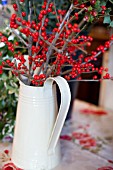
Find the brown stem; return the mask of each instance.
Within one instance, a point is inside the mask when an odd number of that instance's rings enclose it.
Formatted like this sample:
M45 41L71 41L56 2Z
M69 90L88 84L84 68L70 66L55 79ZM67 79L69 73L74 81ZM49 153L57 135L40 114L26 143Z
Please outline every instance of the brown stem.
M61 73L62 76L71 72L72 70L73 69L68 69L70 70L67 70Z
M69 37L68 39L63 46L61 50L62 51L64 51L65 50L67 46L69 41L71 41L72 37L76 34L72 32L72 33ZM79 29L82 25L83 25L85 21L83 19L78 26ZM78 34L79 34L79 33L78 32Z
M61 50L57 49L54 45L51 44L53 43L48 42L50 41L44 40L44 39L40 34L40 37L44 42L50 46L52 45L52 47L56 52L61 53Z
M54 69L55 69L55 65L53 65L47 69L46 79L47 78L51 75L51 74Z
M83 49L79 46L77 44L73 44L73 46L74 46L81 51L86 54L88 54L88 52L87 51Z
M44 62L39 69L37 73L38 76L40 74L42 69L43 69L44 65Z
M47 15L45 15L42 20L42 24L39 31L39 35L41 35L41 28L43 27L46 16ZM51 0L48 0L46 7L46 11L48 8L49 4ZM40 39L40 37L39 37L37 42L36 45L37 46L38 46Z
M9 71L13 71L19 74L21 74L21 72L17 70L12 69L14 68L9 68L3 67L3 70ZM23 76L28 77L30 76L27 74L23 74Z
M10 20L10 16L6 15L3 11L2 14L3 17L8 19L9 20Z
M20 35L18 34L17 33L13 28L12 31L20 40L27 48L28 46L28 45Z
M75 20L75 16L72 16L70 20L67 21L67 22L62 28L59 34L61 34L61 33L68 24L72 21L73 21L74 18ZM82 9L78 12L78 15L82 13L85 9L84 8ZM79 27L81 27L79 26L83 24L82 23L78 26Z
M18 11L21 18L23 21L23 17L22 17L20 5L18 0L15 0L17 5Z
M80 28L86 21L84 21L84 19L79 23L78 27Z
M93 57L96 58L103 52L100 51ZM91 61L93 60L89 60L86 62L84 62L80 65L83 65L90 62ZM113 44L113 41L111 41L110 46ZM108 48L104 48L105 52L107 49Z
M59 24L58 16L58 13L57 12L55 0L53 0L55 12L56 14L56 18Z
M11 70L13 69L9 68L3 67L3 70L13 71Z
M28 40L29 47L28 48L28 55L31 56L32 56L32 49L31 51L32 43L33 43L32 36L29 35ZM32 9L31 4L31 3L29 0L29 12L30 10L29 16L29 20L31 24ZM31 65L29 63L29 71L28 84L30 84L30 80L31 70Z
M91 79L84 79L78 80L80 79L75 79L73 80L68 80L68 82L100 82L100 81L98 78L97 80ZM106 79L102 79L100 80L105 80Z
M53 46L54 46L56 42L59 37L60 34L57 32L53 41L51 44L51 46L49 48L46 56L47 58L45 65L44 74L47 70L47 66L49 62L49 60L53 50ZM72 3L64 18L58 29L59 30L61 30L63 25L64 25L64 23L72 11L73 9L73 5Z
M28 46L28 45L20 35L12 28L12 29L7 25L4 23L7 27L9 27L12 31L20 40L27 48Z

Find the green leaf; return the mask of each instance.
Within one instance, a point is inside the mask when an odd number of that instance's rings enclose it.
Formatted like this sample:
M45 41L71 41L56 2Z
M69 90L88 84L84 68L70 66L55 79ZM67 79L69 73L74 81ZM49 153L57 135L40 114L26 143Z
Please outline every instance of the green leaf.
M16 92L16 89L10 89L8 92L8 94L12 94Z
M100 6L100 2L101 1L97 0L95 4L95 8L99 8Z
M5 83L7 79L7 76L4 72L2 75L2 79Z
M108 2L104 1L101 1L101 6L106 6L106 3Z
M88 11L92 11L92 6L89 6L88 9Z
M113 27L113 20L110 24L111 27Z
M6 10L10 15L11 12L9 8L6 8Z
M95 19L94 18L91 14L89 17L89 22L91 22Z
M105 23L110 24L111 20L109 15L108 15L104 17L104 19L103 23Z
M111 8L107 8L106 10L106 14L110 15L108 14L111 12Z

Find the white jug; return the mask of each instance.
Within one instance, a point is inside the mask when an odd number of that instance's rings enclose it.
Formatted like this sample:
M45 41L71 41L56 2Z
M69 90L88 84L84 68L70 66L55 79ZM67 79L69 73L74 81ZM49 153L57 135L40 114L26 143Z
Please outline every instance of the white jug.
M20 82L20 86L19 99L18 103L16 121L14 137L12 152L12 162L18 167L22 169L31 170L51 170L59 164L61 159L60 156L60 145L58 140L69 108L70 100L71 96L70 95L70 90L68 84L65 79L59 76L58 77L52 78L48 78L45 83L43 87L38 87L28 86ZM58 114L57 112L57 106L56 89L54 84L53 82L55 81L59 87L61 94L61 104L59 110Z

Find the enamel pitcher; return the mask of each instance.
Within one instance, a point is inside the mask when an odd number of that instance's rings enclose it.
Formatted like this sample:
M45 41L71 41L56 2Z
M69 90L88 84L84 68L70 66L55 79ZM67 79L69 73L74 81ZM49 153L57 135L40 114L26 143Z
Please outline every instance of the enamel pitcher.
M51 170L59 164L61 159L60 156L60 148L59 137L66 117L70 103L70 90L68 84L65 79L59 76L58 77L52 78L48 78L45 83L43 87L38 87L28 86L20 82L20 86L19 99L17 108L17 112L15 129L13 145L12 152L12 161L18 168L32 170ZM57 101L55 83L53 82L56 82L59 87L61 95L61 104L58 113L57 105Z

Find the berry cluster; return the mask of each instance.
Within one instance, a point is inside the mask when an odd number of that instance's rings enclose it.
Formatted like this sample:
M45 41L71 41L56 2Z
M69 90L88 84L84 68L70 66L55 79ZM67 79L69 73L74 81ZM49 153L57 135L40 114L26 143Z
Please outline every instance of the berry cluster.
M19 41L13 42L8 40L8 39L4 34L0 32L0 42L4 42L8 49L12 53L13 61L8 59L3 61L0 67L0 74L2 74L3 70L11 70L13 73L15 75L22 79L22 76L27 78L28 82L28 85L42 86L44 82L48 77L60 75L65 77L65 79L69 80L72 78L81 80L81 74L91 72L97 72L102 75L104 70L106 75L101 79L110 79L111 77L108 72L108 69L102 67L100 68L96 68L92 61L96 61L99 54L105 52L110 46L113 40L113 36L111 36L111 39L104 44L99 46L96 50L91 52L91 54L87 54L86 47L91 45L93 38L89 36L82 35L82 31L89 20L90 16L97 17L100 13L104 15L106 10L106 6L100 6L99 12L96 7L97 0L90 0L84 3L81 3L77 0L73 2L67 10L61 9L57 9L53 2L49 3L47 0L44 1L39 14L35 20L31 19L32 12L27 16L26 11L23 11L24 4L24 0L20 0L18 4L14 3L13 6L14 9L17 13L12 14L10 21L10 27L15 35L16 35ZM51 16L55 17L56 25L49 30L48 31L48 26L50 29ZM25 55L19 50L14 50L19 48L21 46L26 49L25 51ZM78 59L75 59L78 50L82 52L78 57ZM97 75L93 75L94 80L98 79ZM29 5L29 11L33 11L31 5ZM84 17L82 21L83 22L79 22L82 16ZM19 30L19 34L15 31L18 29ZM2 56L1 52L0 56Z

